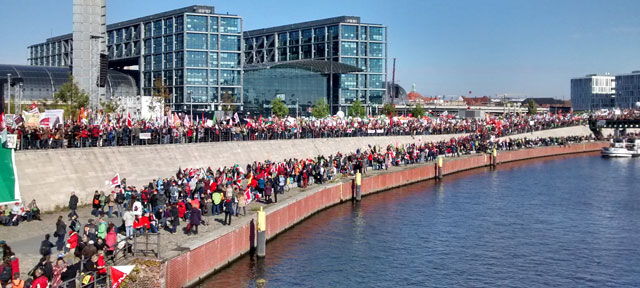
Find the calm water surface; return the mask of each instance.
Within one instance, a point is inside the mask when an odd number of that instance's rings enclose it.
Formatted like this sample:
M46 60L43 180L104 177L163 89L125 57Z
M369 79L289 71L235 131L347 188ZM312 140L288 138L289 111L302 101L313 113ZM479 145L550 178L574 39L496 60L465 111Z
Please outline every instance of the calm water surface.
M496 171L476 170L446 177L443 183L428 181L363 198L362 204L345 203L317 214L267 244L267 257L260 261L247 255L204 282L201 287L255 287L257 278L266 280L266 287L640 287L640 159L604 159L592 155L561 157L502 165Z

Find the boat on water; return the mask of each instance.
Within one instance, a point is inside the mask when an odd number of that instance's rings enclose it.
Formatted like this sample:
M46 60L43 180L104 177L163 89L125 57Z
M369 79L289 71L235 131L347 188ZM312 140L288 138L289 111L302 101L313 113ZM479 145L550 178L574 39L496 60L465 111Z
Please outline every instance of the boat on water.
M634 138L627 140L628 150L630 150L632 154L632 157L640 157L640 139Z
M619 158L629 158L634 156L632 150L628 149L626 143L625 139L617 138L611 143L610 147L606 147L602 149L601 153L602 157Z

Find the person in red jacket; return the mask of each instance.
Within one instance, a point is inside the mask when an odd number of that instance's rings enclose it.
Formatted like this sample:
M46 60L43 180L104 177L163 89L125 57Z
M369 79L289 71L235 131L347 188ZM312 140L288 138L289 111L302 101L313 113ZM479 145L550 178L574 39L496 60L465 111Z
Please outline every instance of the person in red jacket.
M177 205L178 210L179 218L184 219L184 216L186 212L186 206L183 201L179 201Z
M38 267L35 271L35 278L31 286L33 288L47 288L48 286L48 281L47 277L43 274L43 270L42 269Z
M71 252L73 253L77 246L78 242L78 236L77 232L73 231L69 231L69 237L67 241L66 250L65 252Z

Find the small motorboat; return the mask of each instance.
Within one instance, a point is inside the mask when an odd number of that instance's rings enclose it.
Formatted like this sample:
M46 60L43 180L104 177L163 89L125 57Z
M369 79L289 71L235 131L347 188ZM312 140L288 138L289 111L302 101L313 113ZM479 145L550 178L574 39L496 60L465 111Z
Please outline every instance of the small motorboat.
M632 138L627 141L628 149L629 150L631 151L632 155L632 157L640 157L640 139L639 139Z
M626 143L625 139L620 138L616 138L611 144L610 147L606 147L602 149L601 153L602 157L606 157L617 158L617 157L624 158L629 158L633 156L633 152L626 147Z

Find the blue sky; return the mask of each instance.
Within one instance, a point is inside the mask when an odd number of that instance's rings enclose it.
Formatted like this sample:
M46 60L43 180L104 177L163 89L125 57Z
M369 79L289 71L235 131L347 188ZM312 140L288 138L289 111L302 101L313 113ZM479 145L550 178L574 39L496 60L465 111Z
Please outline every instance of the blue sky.
M472 90L474 96L508 93L531 97L569 98L569 78L592 73L626 73L640 69L640 17L636 16L640 8L640 0L602 0L562 1L538 0L470 1L400 0L392 1L370 0L326 0L322 1L280 0L193 1L189 0L107 0L107 22L112 23L194 4L214 5L217 12L242 15L246 30L343 15L361 16L363 22L380 23L389 26L389 81L391 77L392 58L397 58L396 81L409 90L414 82L422 95L465 94ZM72 32L72 0L2 0L0 12L0 64L26 64L28 45L44 41L48 37Z

